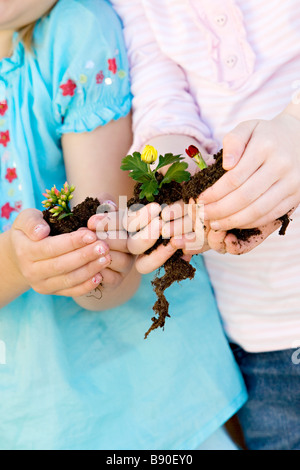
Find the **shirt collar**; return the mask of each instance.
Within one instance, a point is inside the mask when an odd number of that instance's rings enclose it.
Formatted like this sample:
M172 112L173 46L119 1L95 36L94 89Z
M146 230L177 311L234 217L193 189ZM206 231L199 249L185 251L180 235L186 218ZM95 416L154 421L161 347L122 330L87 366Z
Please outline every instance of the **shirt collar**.
M18 33L15 33L13 39L14 44L13 53L11 57L2 59L0 62L0 75L9 73L18 68L22 66L24 61L24 48L23 44L19 41L18 37Z

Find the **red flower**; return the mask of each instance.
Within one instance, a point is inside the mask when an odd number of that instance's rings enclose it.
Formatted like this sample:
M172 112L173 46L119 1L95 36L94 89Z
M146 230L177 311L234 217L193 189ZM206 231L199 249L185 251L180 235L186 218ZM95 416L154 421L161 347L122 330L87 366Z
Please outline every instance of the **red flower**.
M96 83L98 84L102 84L104 79L104 76L103 71L100 71L96 76Z
M75 91L77 87L76 83L70 79L65 83L59 87L63 90L62 91L63 96L74 96L75 92Z
M15 212L16 210L15 208L11 207L9 203L6 203L1 209L1 217L7 219L8 221L10 217L12 212Z
M7 101L5 100L1 102L0 103L0 115L3 116L4 116L6 112L8 109Z
M10 137L9 132L8 130L4 132L0 132L0 144L4 146L5 147L7 147L7 145L10 141Z
M12 181L18 178L17 177L16 168L8 168L6 174L5 179L7 179L10 183L14 182Z
M196 146L192 145L187 148L189 149L186 149L186 152L189 157L194 158L198 153L199 155L199 150Z
M117 68L116 59L114 58L112 59L108 59L109 71L110 71L114 74L116 74L117 70Z

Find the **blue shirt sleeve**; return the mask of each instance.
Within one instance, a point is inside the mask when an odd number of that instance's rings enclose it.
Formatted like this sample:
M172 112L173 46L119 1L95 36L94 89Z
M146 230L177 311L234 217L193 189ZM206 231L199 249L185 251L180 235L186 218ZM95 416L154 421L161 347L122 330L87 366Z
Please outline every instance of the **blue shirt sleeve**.
M48 72L48 79L51 83L50 88L53 99L53 111L58 134L87 132L125 116L129 113L131 106L131 96L127 56L123 39L121 22L112 8L106 0L60 0L48 17L41 21L37 28L36 35L36 51Z

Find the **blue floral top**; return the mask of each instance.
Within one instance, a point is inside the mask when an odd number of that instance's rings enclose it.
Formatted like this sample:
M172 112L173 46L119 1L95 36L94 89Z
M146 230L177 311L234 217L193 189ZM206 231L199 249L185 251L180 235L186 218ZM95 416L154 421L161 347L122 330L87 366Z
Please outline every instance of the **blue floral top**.
M72 299L40 295L31 290L0 310L0 449L96 450L101 449L194 449L242 406L246 399L245 387L223 333L214 297L206 271L200 257L196 277L168 290L172 318L168 320L165 331L155 331L145 342L144 335L150 325L155 298L151 285L152 276L145 276L136 295L124 305L106 312L89 312L79 307ZM32 54L25 52L21 44L17 44L12 58L0 61L0 229L7 230L21 209L40 206L42 192L53 185L62 186L66 179L61 144L61 134L90 131L128 113L131 105L128 67L119 20L106 0L59 0L49 16L38 23L35 32L35 47Z
M16 44L13 57L0 61L0 174L1 181L0 204L0 231L7 231L20 210L32 207L40 207L41 196L45 189L55 183L60 187L65 181L65 172L61 149L61 137L62 133L91 131L97 127L126 115L130 111L131 99L127 59L121 32L120 22L106 1L102 0L60 0L49 16L38 23L34 34L35 46L33 53L25 53L22 43Z

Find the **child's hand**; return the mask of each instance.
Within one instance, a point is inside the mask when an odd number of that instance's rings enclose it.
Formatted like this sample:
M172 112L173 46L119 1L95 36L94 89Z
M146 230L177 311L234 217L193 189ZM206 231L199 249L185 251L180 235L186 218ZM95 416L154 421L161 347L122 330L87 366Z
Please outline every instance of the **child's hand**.
M136 257L129 253L127 246L128 236L122 225L122 216L118 210L116 205L110 201L107 201L102 204L110 205L109 213L98 214L94 216L89 220L88 225L89 229L96 232L98 238L105 241L110 250L111 262L110 266L100 272L103 278L103 280L100 285L107 290L112 290L116 289L130 272Z
M96 235L87 229L83 229L73 233L49 238L50 228L42 218L42 213L36 210L25 210L16 218L10 233L10 237L14 262L18 270L28 286L40 294L73 297L78 297L86 294L95 289L100 283L102 278L99 272L106 268L110 263L109 248L105 242L98 241Z
M146 274L151 272L162 266L176 251L176 248L172 247L171 243L165 246L161 245L149 255L143 255L146 251L153 247L161 235L163 224L163 222L160 217L161 207L158 203L151 203L136 212L130 211L126 212L123 221L123 226L129 233L127 246L129 251L135 255L139 255L136 261L136 269L142 274Z
M216 230L227 230L235 228L253 228L269 224L298 206L300 201L300 121L287 112L283 112L271 121L256 120L242 123L224 138L224 169L232 169L216 183L199 196L199 201L205 204L205 216L211 223L211 227Z
M204 221L204 233L200 223L193 223L193 227L194 233L189 233L188 226L184 226L182 216L182 203L180 202L165 208L162 213L162 217L165 222L165 228L175 236L171 241L172 246L177 249L182 249L185 255L191 255L203 253L211 249L221 254L226 253L236 255L246 254L251 251L259 245L271 234L280 228L282 222L278 221L272 222L266 226L258 227L262 234L258 237L254 237L246 242L238 240L236 236L232 234L228 234L227 231L216 231L212 230L208 221ZM189 215L194 221L197 216L196 205L192 199L188 208Z

